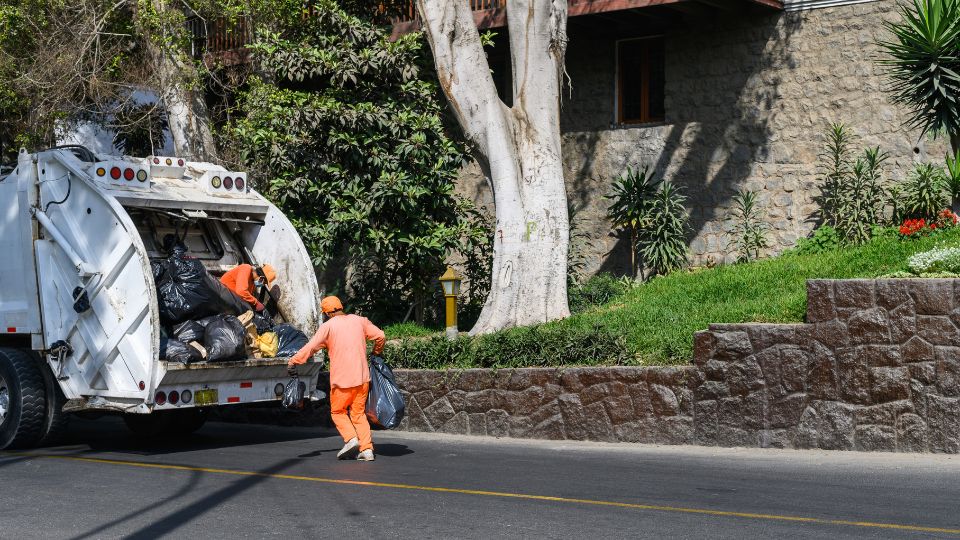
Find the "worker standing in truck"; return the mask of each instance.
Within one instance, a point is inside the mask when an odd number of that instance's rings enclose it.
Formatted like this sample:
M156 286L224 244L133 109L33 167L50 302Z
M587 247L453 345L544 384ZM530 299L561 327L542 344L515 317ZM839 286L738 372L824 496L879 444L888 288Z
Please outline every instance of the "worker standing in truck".
M248 303L258 312L263 311L264 306L254 294L263 287L269 288L276 278L276 272L271 265L265 264L260 267L256 267L249 264L241 264L226 272L220 279L221 283Z
M374 456L371 430L365 412L370 380L370 374L367 358L367 340L374 341L373 354L380 355L385 345L385 333L364 317L344 313L341 301L335 296L329 296L322 299L321 308L326 320L307 344L290 359L288 367L291 376L297 376L296 365L305 363L308 358L324 347L328 350L329 356L331 417L345 443L337 455L338 459L350 459L354 457L361 461L374 461Z

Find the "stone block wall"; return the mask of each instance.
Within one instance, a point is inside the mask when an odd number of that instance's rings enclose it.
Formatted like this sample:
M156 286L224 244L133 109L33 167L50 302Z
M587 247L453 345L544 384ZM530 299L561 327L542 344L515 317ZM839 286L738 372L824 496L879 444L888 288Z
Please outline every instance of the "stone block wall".
M613 181L629 167L649 166L682 186L688 196L693 232L689 241L696 265L735 259L729 245L731 199L740 188L759 192L758 203L770 226L771 253L793 246L798 238L810 233L818 175L818 158L829 122L844 122L861 136L857 149L879 145L892 156L885 166L888 179L903 179L916 160L942 161L947 146L904 127L905 113L888 101L876 42L888 36L881 23L896 18L896 0L878 0L874 2L795 12L730 13L710 18L689 17L663 29L666 55L665 92L666 122L657 125L615 126L615 38L580 31L572 24L566 62L571 82L561 114L565 176L569 198L580 210L573 224L586 239L574 248L584 254L587 274L606 270L625 274L629 267L628 243L613 234L606 214L610 201L604 199ZM492 210L492 194L477 166L465 167L457 190Z
M700 445L917 452L960 453L960 280L817 280L808 282L808 323L795 325L773 324L715 325L695 337L694 366L672 367L474 370L451 373L431 371L403 371L398 374L410 405L402 429L497 436Z

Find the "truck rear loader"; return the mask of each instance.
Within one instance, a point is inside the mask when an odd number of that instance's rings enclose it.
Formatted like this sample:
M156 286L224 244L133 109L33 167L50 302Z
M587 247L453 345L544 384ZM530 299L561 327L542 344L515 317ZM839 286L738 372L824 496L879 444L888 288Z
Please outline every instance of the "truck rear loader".
M286 216L249 186L247 175L215 164L162 156L139 158L98 155L77 145L30 153L21 149L15 166L0 173L0 449L50 444L62 433L70 414L84 411L120 413L133 431L156 435L189 433L201 426L210 407L280 400L287 380L285 358L248 359L235 362L182 364L160 360L161 319L151 261L166 259L162 241L172 235L215 276L240 263L273 265L279 274L272 291L281 319L311 332L320 322L317 276L303 242ZM308 397L315 398L320 363L309 363L299 369Z

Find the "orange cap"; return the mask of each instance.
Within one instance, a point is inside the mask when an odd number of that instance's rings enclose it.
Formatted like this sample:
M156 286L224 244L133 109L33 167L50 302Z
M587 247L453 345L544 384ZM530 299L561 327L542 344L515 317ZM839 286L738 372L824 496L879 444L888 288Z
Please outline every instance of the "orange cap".
M264 264L261 268L264 276L266 279L268 284L272 284L276 278L276 271L272 266L268 264Z
M338 297L334 296L328 296L323 298L321 302L321 310L326 314L330 314L343 309L342 303Z

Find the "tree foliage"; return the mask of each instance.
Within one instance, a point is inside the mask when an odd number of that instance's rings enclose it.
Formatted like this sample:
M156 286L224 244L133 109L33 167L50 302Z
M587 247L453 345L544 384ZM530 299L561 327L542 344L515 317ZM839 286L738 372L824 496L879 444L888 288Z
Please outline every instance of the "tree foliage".
M419 35L407 35L391 43L382 29L343 11L331 0L314 3L311 17L302 18L298 9L279 14L274 30L261 32L251 50L261 76L252 78L240 101L241 118L231 125L226 136L240 152L239 158L256 173L261 191L283 209L296 225L318 266L342 262L344 253L351 271L345 279L361 309L387 319L401 319L411 303L422 303L430 296L444 258L450 251L484 249L489 235L472 204L454 195L454 180L464 159L464 148L445 134L435 81L420 75L425 52ZM480 291L489 284L487 276L467 276Z

